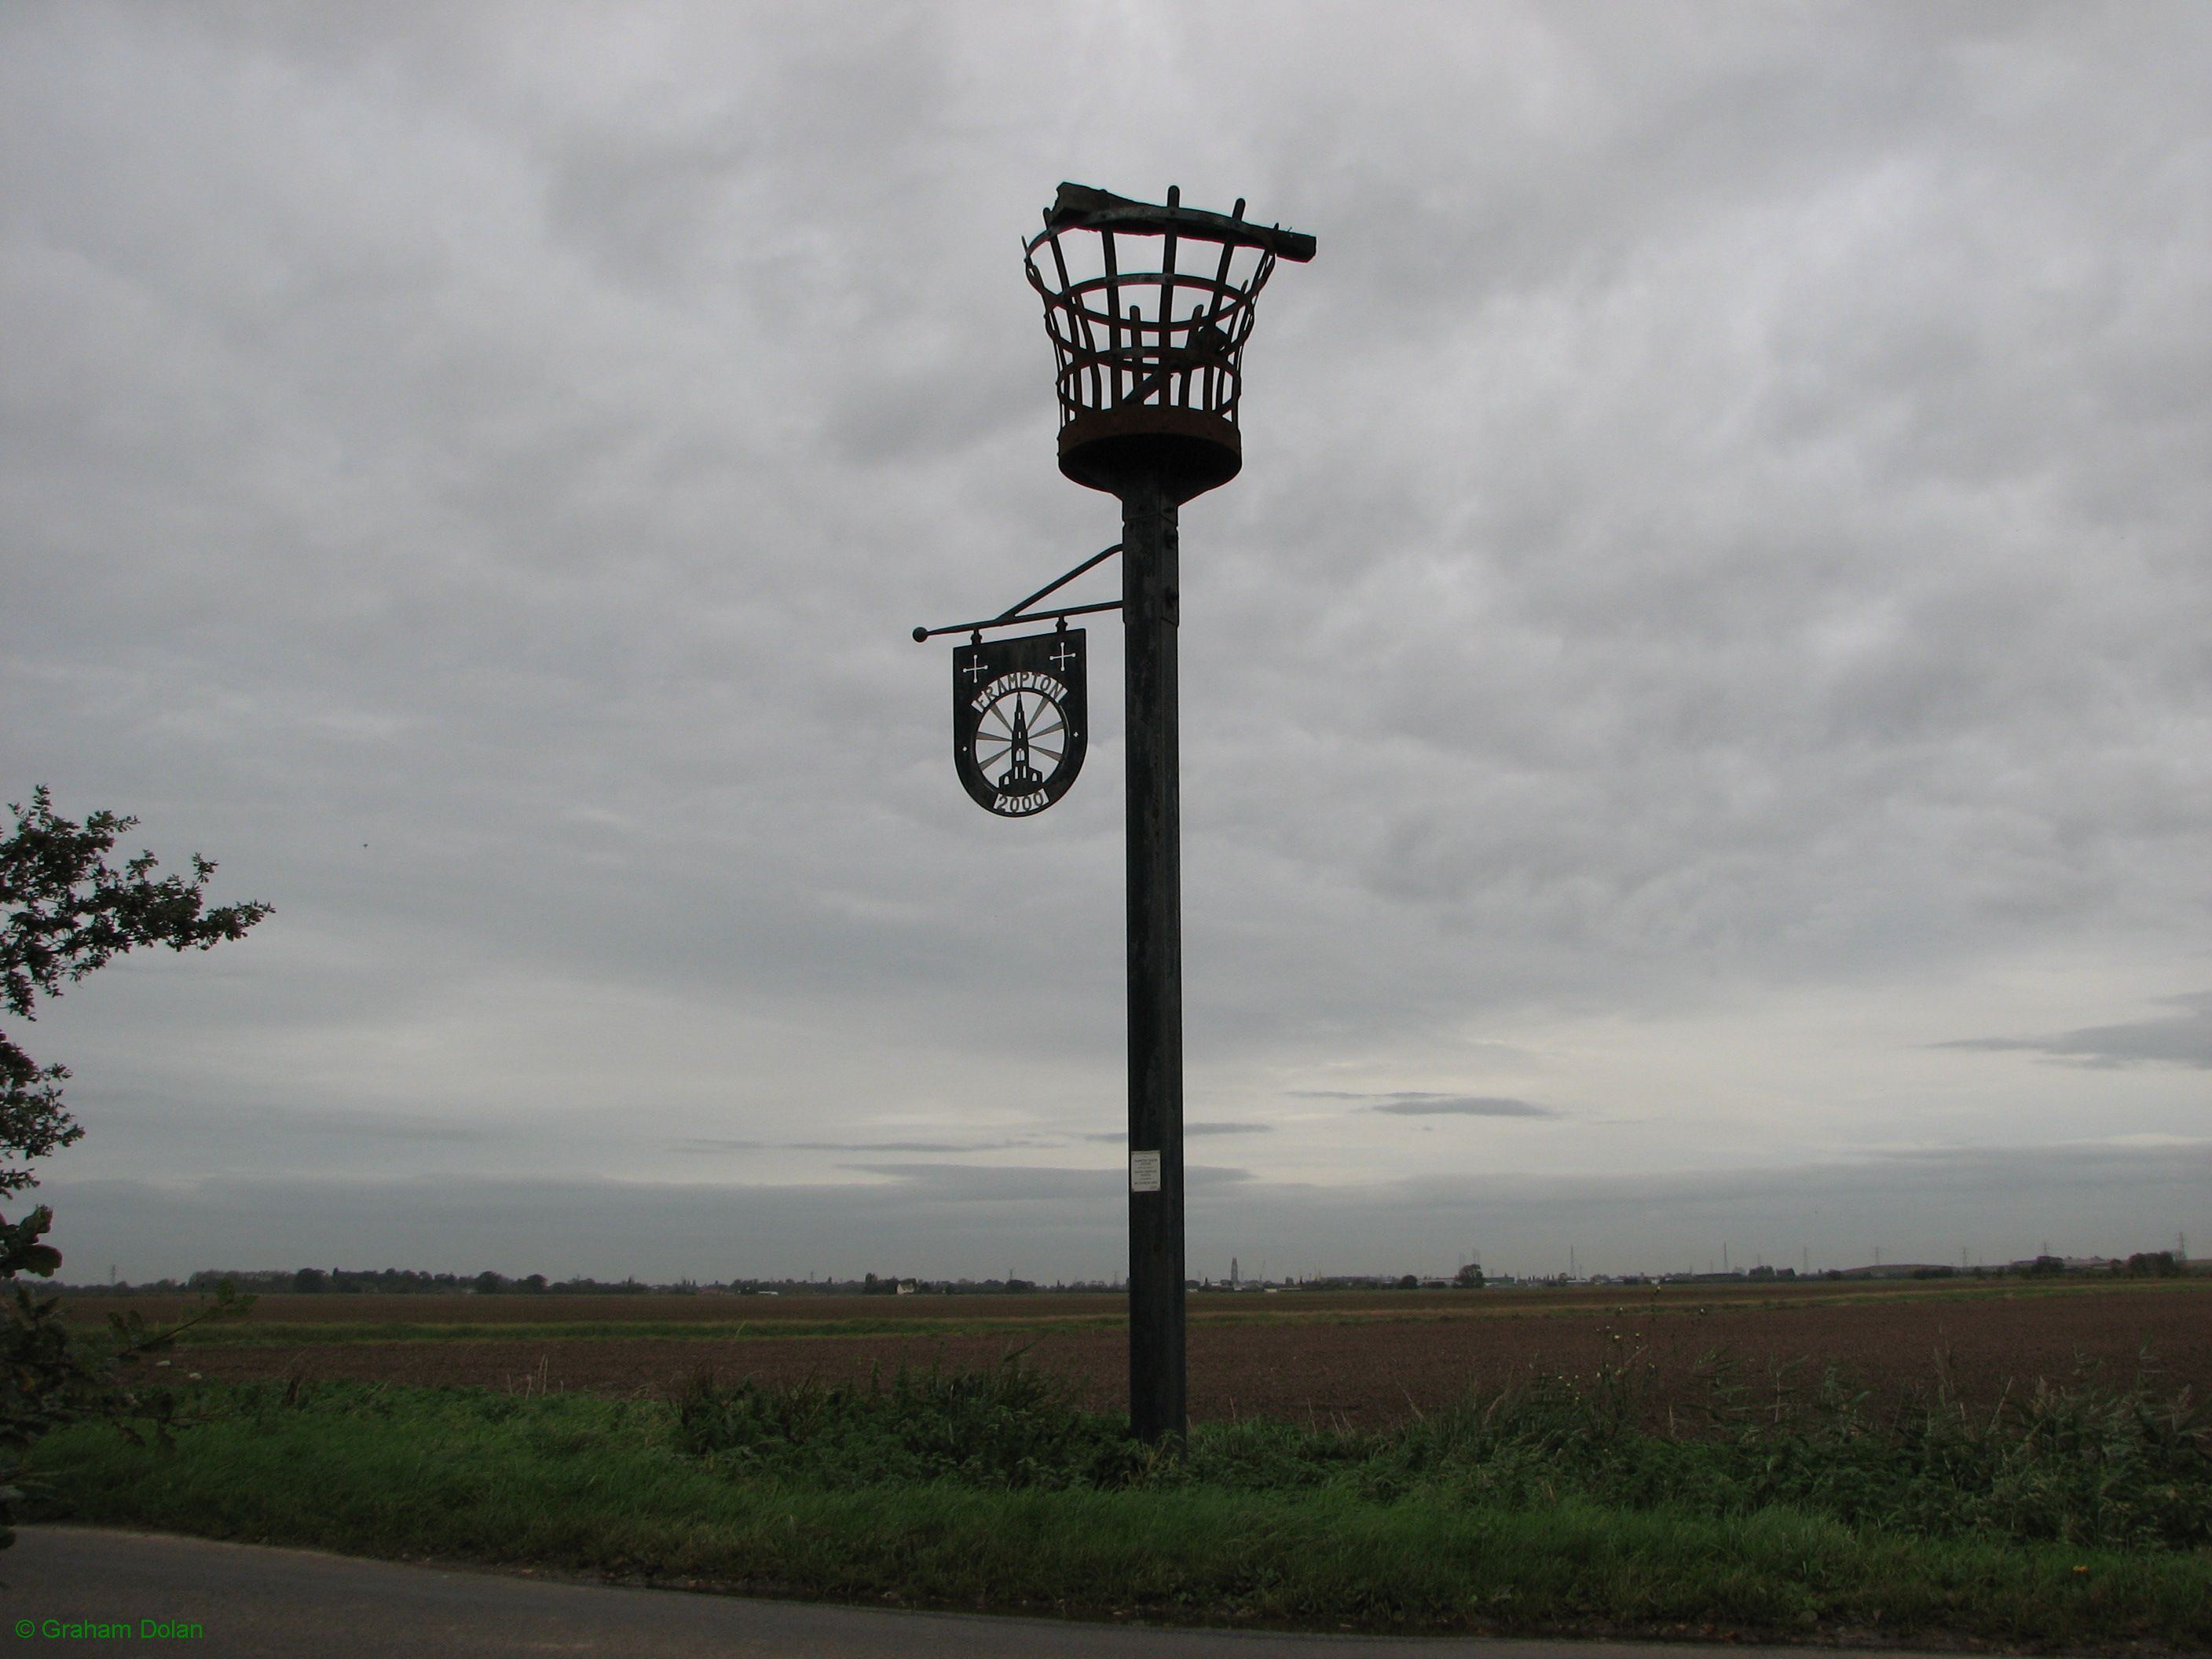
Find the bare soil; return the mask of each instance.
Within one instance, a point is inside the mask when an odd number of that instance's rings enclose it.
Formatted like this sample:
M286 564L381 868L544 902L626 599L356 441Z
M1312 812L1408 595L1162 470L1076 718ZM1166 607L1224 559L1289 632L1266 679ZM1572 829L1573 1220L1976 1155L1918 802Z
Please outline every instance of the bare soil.
M1940 1375L1968 1402L1992 1403L2004 1392L2096 1374L2124 1383L2148 1354L2160 1389L2212 1390L2212 1287L2188 1284L1861 1296L1705 1294L1705 1288L1528 1296L1500 1293L1193 1297L1189 1347L1190 1410L1197 1421L1261 1416L1354 1426L1380 1426L1540 1371L1588 1377L1608 1364L1647 1367L1649 1410L1691 1409L1707 1392L1699 1373L1723 1353L1753 1393L1808 1386L1828 1366L1879 1392L1935 1385ZM1024 1363L1066 1379L1090 1404L1115 1409L1126 1403L1127 1340L1120 1329L1037 1323L1121 1316L1118 1297L1029 1296L1008 1297L766 1298L786 1320L906 1317L916 1330L864 1335L499 1338L500 1324L549 1322L548 1297L264 1297L256 1315L284 1326L325 1319L433 1322L427 1304L447 1301L446 1316L488 1327L483 1340L315 1343L313 1340L184 1349L172 1367L220 1379L338 1378L537 1390L661 1394L705 1371L725 1382L850 1381L904 1366L953 1370L992 1365L1018 1349ZM720 1303L701 1322L746 1321L750 1333L775 1322L754 1317L758 1298L562 1297L568 1319L667 1322L694 1317L682 1305ZM963 1330L929 1330L927 1321L957 1321ZM975 1330L979 1320L1004 1321L1004 1330Z

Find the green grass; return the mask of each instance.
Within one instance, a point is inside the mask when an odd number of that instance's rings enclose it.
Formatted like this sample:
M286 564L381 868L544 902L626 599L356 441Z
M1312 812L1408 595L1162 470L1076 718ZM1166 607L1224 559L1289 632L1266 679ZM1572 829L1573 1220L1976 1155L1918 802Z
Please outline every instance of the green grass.
M1749 1406L1724 1372L1696 1430L1665 1436L1638 1429L1632 1370L1583 1387L1553 1378L1383 1434L1328 1434L1267 1421L1201 1427L1182 1452L1161 1455L1126 1439L1124 1422L1079 1411L1048 1382L1012 1365L985 1376L902 1376L879 1387L721 1388L702 1381L669 1401L347 1384L201 1386L182 1402L202 1419L165 1448L84 1425L42 1442L32 1465L36 1515L391 1555L428 1556L854 1601L1331 1628L1876 1636L1889 1642L1958 1637L2018 1644L2212 1646L2212 1444L2187 1401L2084 1384L1971 1417L1936 1393L1878 1403L1829 1384L1784 1414Z

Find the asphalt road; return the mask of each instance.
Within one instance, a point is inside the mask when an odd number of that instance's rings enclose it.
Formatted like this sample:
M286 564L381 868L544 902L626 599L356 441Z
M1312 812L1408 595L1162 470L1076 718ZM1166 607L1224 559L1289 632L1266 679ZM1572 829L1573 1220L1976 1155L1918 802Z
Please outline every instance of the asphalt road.
M545 1655L630 1659L764 1659L768 1656L805 1656L807 1659L1571 1659L1585 1655L1613 1659L1676 1659L1794 1651L1731 1646L1393 1638L1171 1630L951 1614L915 1613L575 1583L160 1535L69 1528L22 1528L17 1545L0 1557L0 1623L15 1650L80 1651L100 1633L66 1626L129 1625L131 1641L142 1641L140 1620L163 1621L175 1632L164 1651L273 1659L356 1659L398 1654L491 1659Z

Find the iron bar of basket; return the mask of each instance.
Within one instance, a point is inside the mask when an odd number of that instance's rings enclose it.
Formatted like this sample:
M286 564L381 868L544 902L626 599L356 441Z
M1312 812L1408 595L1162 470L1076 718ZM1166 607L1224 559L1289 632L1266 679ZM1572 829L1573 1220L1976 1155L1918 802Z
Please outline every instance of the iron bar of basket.
M1175 223L1171 217L1165 233L1158 300L1159 343L1164 375L1169 372L1165 369L1173 321L1173 298L1176 273L1177 237ZM1180 186L1170 185L1167 206L1171 216L1180 205ZM1164 407L1170 402L1169 386L1164 377L1161 387L1161 403Z
M1225 337L1225 331L1219 329L1218 319L1226 313L1225 301L1231 290L1228 280L1236 245L1224 241L1215 281L1215 290L1204 325ZM1225 356L1220 368L1208 366L1205 374L1203 395L1205 407L1210 411L1216 410L1218 390L1218 375L1226 368ZM1231 216L1241 220L1244 205L1243 199L1239 198Z
M1098 384L1095 365L1097 354L1096 344L1088 320L1079 307L1070 307L1068 348L1073 356L1078 349L1076 332L1080 330L1082 355L1090 356L1093 361L1091 377L1094 402L1097 398ZM1057 234L1054 233L1049 238L1054 264L1064 293L1070 287L1070 279L1063 251ZM1079 388L1077 400L1081 400Z
M1103 263L1106 309L1109 320L1109 352L1108 368L1112 386L1111 406L1119 407L1123 400L1121 364L1121 337L1118 296L1118 270L1114 234L1109 230L1101 237Z

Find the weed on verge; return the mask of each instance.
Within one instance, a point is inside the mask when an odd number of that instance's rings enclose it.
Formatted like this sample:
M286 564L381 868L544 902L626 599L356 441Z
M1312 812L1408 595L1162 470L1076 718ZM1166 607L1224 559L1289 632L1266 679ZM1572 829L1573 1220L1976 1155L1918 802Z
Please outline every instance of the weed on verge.
M1187 1446L1155 1455L1017 1362L983 1374L908 1373L860 1385L775 1389L696 1381L671 1400L303 1382L204 1388L189 1401L199 1422L166 1451L85 1425L41 1444L42 1518L146 1526L368 1553L486 1561L851 1600L1371 1629L1868 1634L2082 1644L2146 1639L2198 1650L2212 1645L2212 1469L2204 1425L2187 1396L2085 1380L1969 1415L1940 1386L1879 1403L1830 1379L1801 1390L1770 1375L1753 1385L1717 1360L1705 1410L1658 1431L1645 1421L1632 1365L1590 1383L1547 1376L1384 1433L1330 1433L1263 1419L1200 1426Z

